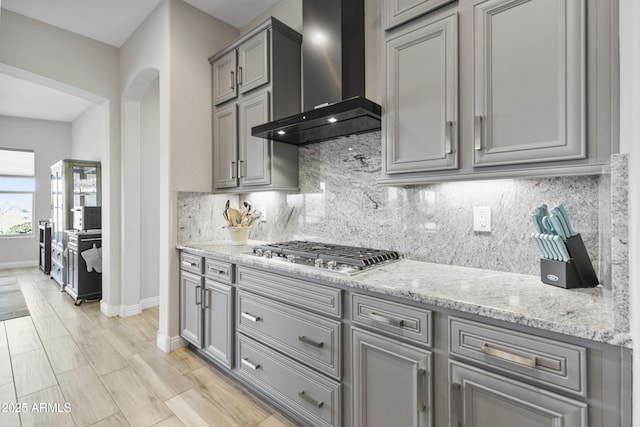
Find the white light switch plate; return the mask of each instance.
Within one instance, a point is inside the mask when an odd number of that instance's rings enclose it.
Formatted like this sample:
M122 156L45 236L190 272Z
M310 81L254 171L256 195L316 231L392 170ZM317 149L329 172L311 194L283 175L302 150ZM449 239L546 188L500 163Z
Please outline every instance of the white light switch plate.
M474 207L474 231L479 232L491 232L491 207Z
M267 220L267 208L265 207L259 207L258 209L262 214L260 218L260 222L266 222Z

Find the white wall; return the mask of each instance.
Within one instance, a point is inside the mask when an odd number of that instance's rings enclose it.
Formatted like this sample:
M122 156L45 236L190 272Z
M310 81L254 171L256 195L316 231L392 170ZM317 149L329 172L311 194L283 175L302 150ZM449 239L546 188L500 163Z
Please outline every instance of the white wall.
M105 136L109 133L105 127L105 114L109 113L104 108L104 104L93 104L73 122L71 127L72 131L72 150L71 158L81 160L101 161L102 151L102 146L105 142Z
M629 182L629 227L630 293L631 331L635 344L640 343L640 265L637 261L640 257L640 169L636 166L640 164L640 99L640 44L640 3L636 0L620 0L620 8L619 12L620 24L620 151L630 155ZM636 354L633 360L633 402L634 420L640 420L640 358L636 347ZM635 426L640 422L636 421Z
M244 34L250 31L256 26L271 16L274 17L300 33L302 33L303 24L302 19L302 0L282 0L249 23L241 29L241 33Z
M159 289L159 272L157 267L159 258L160 229L158 209L159 203L159 183L160 179L158 143L160 126L159 121L159 80L157 77L150 85L140 103L140 140L141 146L140 167L141 171L139 201L141 215L140 228L140 237L142 250L140 259L142 267L140 274L140 290L141 308L158 305Z
M103 237L103 301L110 301L113 297L110 289L119 288L120 273L120 203L118 195L120 190L120 128L119 53L117 48L60 29L3 9L0 18L0 66L21 71L30 79L85 98L103 106L106 124L101 138L104 142L101 147L103 207L102 215Z
M33 149L35 157L36 191L34 197L34 234L29 237L8 237L0 238L0 268L12 268L28 266L37 266L39 257L38 221L51 218L50 166L59 160L71 156L71 127L70 123L0 116L0 147L5 148Z

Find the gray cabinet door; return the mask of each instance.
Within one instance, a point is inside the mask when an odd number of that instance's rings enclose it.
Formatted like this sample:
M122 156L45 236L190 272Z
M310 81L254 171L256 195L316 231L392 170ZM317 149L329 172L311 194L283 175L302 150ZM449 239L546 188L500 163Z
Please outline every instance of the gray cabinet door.
M239 138L238 143L239 147L238 174L241 186L264 185L270 184L270 147L271 141L266 139L255 137L251 135L251 128L269 121L269 92L265 91L257 95L243 100L239 105Z
M352 361L353 426L379 427L432 426L432 401L431 352L397 341L354 328L351 329Z
M240 93L245 93L269 82L269 31L266 30L261 33L244 42L238 49L238 82Z
M385 139L385 170L387 174L449 169L458 168L457 119L457 86L458 82L457 55L457 15L455 11L406 27L386 40L386 83L385 88L386 112L384 117Z
M233 50L222 57L212 64L213 105L217 105L234 98L237 96L237 74L236 51Z
M202 300L202 289L203 279L199 276L184 271L180 271L180 336L191 343L200 348L202 347L202 310L201 306Z
M232 188L237 186L237 116L237 107L234 102L233 104L223 108L214 110L213 125L213 158L214 166L213 170L214 184L214 188Z
M384 2L383 16L384 14L384 25L387 30L410 20L455 0L389 0Z
M219 361L229 368L231 368L233 357L232 353L233 347L233 343L232 339L235 332L233 329L233 287L207 279L205 283L205 290L203 298L204 312L204 349L207 354Z
M474 5L474 92L475 98L474 121L474 166L483 166L579 159L586 158L585 111L585 8L583 0L489 0Z
M483 427L558 427L586 427L588 423L588 408L586 404L516 381L450 360L449 365L450 393L450 427L466 426Z

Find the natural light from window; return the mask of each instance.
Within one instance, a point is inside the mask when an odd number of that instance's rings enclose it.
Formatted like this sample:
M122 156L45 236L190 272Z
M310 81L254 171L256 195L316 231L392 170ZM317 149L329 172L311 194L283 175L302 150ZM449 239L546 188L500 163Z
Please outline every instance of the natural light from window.
M0 148L0 238L10 236L24 236L33 234L33 214L35 183L35 164L33 151Z

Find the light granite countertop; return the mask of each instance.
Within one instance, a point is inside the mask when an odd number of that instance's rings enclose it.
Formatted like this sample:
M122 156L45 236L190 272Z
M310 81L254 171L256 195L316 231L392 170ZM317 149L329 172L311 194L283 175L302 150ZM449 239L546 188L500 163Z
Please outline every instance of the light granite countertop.
M408 260L402 260L351 276L343 274L285 262L276 262L252 255L252 246L265 242L250 241L244 246L232 246L227 240L207 243L177 245L179 249L227 260L233 263L266 268L338 285L356 290L360 289L391 296L413 300L434 306L463 312L608 344L631 348L632 344L629 334L615 333L612 310L605 301L602 287L579 289L564 289L544 284L535 276L439 264Z

